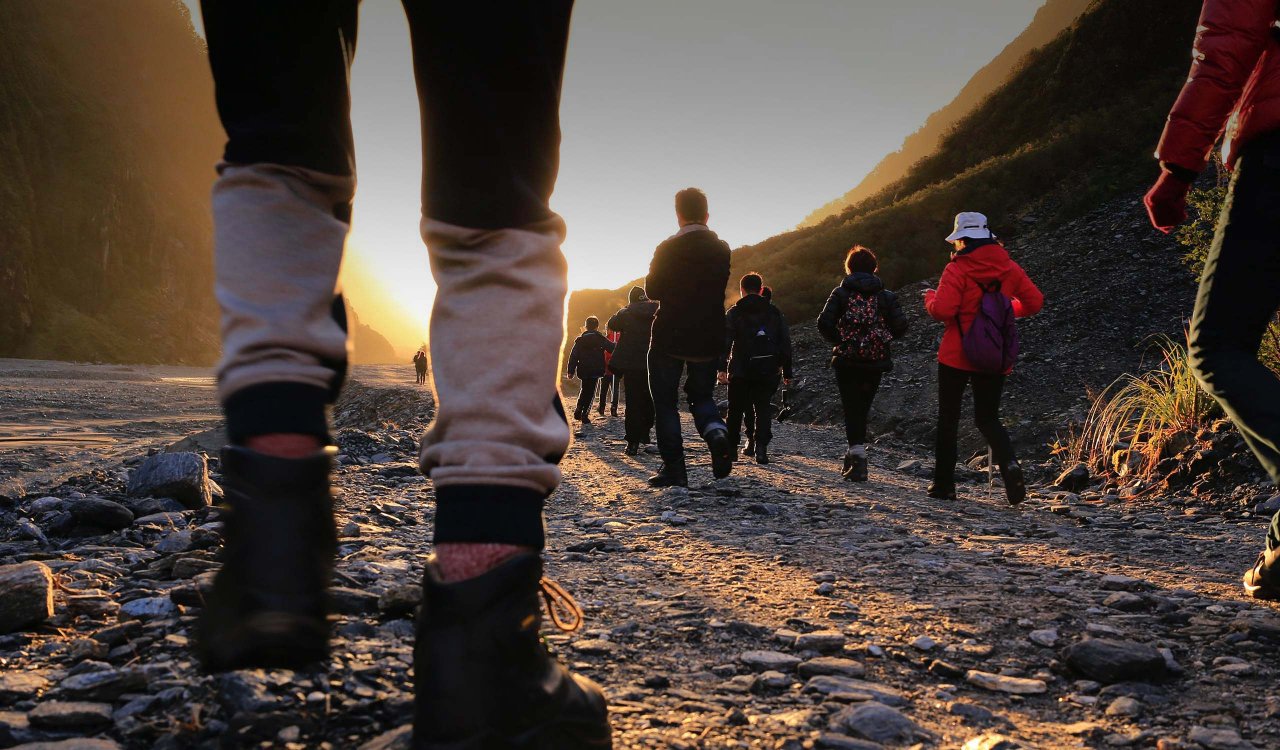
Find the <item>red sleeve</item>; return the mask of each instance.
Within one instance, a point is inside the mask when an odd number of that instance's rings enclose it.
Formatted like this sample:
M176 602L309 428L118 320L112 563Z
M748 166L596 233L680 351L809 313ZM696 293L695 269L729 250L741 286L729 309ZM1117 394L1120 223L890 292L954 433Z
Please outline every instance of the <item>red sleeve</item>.
M1276 0L1205 0L1197 32L1189 77L1172 109L1156 152L1158 160L1198 172L1205 168L1214 145L1221 135L1232 112L1268 41L1271 27L1276 20Z
M956 270L953 263L949 263L945 268L941 277L936 294L926 297L926 309L930 316L943 323L949 323L955 321L961 306L964 278L963 274Z
M1027 317L1037 314L1042 310L1044 303L1044 298L1043 294L1019 265L1014 264L1013 277L1013 282L1010 296L1012 300L1015 317Z

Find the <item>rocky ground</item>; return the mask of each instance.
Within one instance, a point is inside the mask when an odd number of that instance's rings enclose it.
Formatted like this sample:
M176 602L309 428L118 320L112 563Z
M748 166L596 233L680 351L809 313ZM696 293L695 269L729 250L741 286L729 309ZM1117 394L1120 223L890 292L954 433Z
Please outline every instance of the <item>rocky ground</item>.
M1280 644L1280 610L1242 599L1237 580L1261 543L1264 522L1246 506L1217 508L1188 497L1148 496L1123 500L1099 484L1072 492L1041 486L1021 509L1013 510L971 469L958 504L926 499L919 455L880 444L872 450L873 478L866 486L842 483L836 470L843 437L831 428L782 424L767 468L744 463L726 480L714 482L702 454L690 449L692 488L652 491L642 481L657 467L656 455L622 456L621 421L612 418L583 431L565 461L566 483L549 504L548 572L577 597L589 619L583 632L545 635L565 659L606 686L619 748L1070 748L1074 747L1265 748L1280 746L1280 701L1274 695ZM202 676L190 657L188 642L221 545L218 501L218 463L207 436L175 445L179 452L147 457L145 450L0 503L0 596L0 697L0 747L68 739L31 748L404 747L404 734L385 736L409 716L413 608L433 511L431 487L414 469L415 438L430 405L420 390L365 385L339 406L341 554L335 584L335 650L328 671L312 673L246 671ZM170 446L174 437L156 435L151 448ZM61 385L46 378L52 404Z

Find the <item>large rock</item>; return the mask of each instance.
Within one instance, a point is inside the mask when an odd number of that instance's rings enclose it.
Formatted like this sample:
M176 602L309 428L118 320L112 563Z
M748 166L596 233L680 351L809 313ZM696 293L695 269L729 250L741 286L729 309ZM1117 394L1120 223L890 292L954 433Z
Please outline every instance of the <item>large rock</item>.
M0 566L0 634L13 632L26 627L39 624L52 617L54 610L52 573L46 565L38 562L25 562L13 565Z
M815 692L830 696L839 695L859 695L886 705L899 706L908 704L908 698L901 692L891 687L881 684L853 678L834 675L821 675L810 678L804 687L804 692Z
M739 658L742 663L755 671L775 671L788 672L796 668L803 660L793 655L774 651L756 650L742 653Z
M49 680L43 675L28 671L8 670L0 673L0 705L5 705L22 700L33 699L49 685Z
M95 496L67 500L62 507L70 514L75 526L113 531L129 527L134 522L134 514L127 508L119 503Z
M1088 466L1082 463L1078 463L1062 473L1054 483L1059 487L1070 492L1079 493L1088 487L1092 478Z
M918 737L927 736L927 732L910 719L895 709L877 702L869 702L844 708L831 718L831 729L842 730L856 737L882 744L900 745L913 743Z
M150 456L137 468L130 473L126 491L132 497L166 497L178 501L186 508L198 509L211 503L212 491L208 475L207 462L203 455L191 452L161 453Z
M28 719L33 727L55 730L96 730L112 725L112 706L106 703L82 702L47 701L39 704L28 713Z
M128 693L145 691L147 680L143 672L132 669L106 669L72 675L62 680L57 687L58 696L72 699L98 701L113 701Z
M1129 641L1121 641L1103 638L1094 638L1080 641L1068 647L1063 653L1066 663L1077 672L1086 677L1104 683L1113 683L1129 681L1145 682L1162 680L1169 676L1168 664L1160 651L1151 646Z
M1029 695L1042 694L1047 691L1047 686L1044 681L1036 679L1014 677L976 670L969 670L965 676L967 682L987 690L1019 695Z

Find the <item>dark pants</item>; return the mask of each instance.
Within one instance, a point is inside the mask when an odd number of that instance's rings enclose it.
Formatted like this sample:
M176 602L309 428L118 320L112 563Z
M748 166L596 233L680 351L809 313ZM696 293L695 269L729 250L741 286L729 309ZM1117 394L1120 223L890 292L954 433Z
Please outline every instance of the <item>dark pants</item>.
M1246 146L1238 161L1201 280L1190 332L1190 360L1203 387L1218 400L1271 478L1280 485L1280 379L1257 359L1262 339L1280 307L1280 133L1274 133ZM1280 513L1274 517L1266 541L1268 551L1280 546Z
M621 379L625 384L625 438L628 442L649 443L652 430L655 422L654 407L649 385L648 371L641 369L624 372Z
M679 413L679 390L681 378L687 367L684 389L698 434L705 436L708 430L714 427L724 428L713 396L718 364L712 360L701 362L690 361L651 350L648 355L649 386L654 406L656 434L659 453L667 465L675 468L684 467L683 441Z
M736 450L739 443L741 426L749 408L754 414L747 421L756 420L754 428L748 435L748 439L754 439L756 448L768 446L772 436L771 401L780 384L780 377L776 376L770 377L731 376L728 387L729 405L727 427L730 444Z
M877 370L845 367L833 369L843 409L847 442L851 445L864 445L867 441L867 427L870 410L883 376L883 371Z
M441 224L473 230L505 230L559 224L548 204L558 170L560 132L558 111L572 0L506 4L496 13L488 4L404 0L422 115L423 161L422 216ZM219 115L228 137L223 160L229 165L273 165L307 189L277 190L271 197L296 209L276 211L279 233L295 230L298 242L278 242L293 251L315 239L303 225L350 223L350 195L324 203L324 175L351 178L355 172L348 78L356 43L358 0L202 0L202 11ZM562 325L546 325L559 316L554 284L547 300L528 292L519 300L547 320L529 340L541 348L537 357L525 357L521 364L547 376L545 397L519 397L509 409L466 415L466 406L510 399L510 389L457 384L455 361L475 356L466 350L435 352L440 405L433 431L432 470L453 470L452 481L437 486L436 542L497 542L543 546L542 503L559 477L548 465L560 460L563 411L554 395L554 370L546 365L558 348L540 343L562 335ZM324 386L291 376L249 385L223 399L229 432L240 439L268 433L327 434L325 405L336 398L345 360L318 356L289 340L269 346L295 349L296 357L275 357L283 362L319 359L310 368L335 373ZM432 265L438 280L437 311L475 293L476 279L457 282L455 268ZM554 238L503 264L539 261L539 279L555 279L563 260ZM488 462L524 480L525 485L491 483ZM510 252L513 246L498 241L478 244L476 252ZM337 261L320 264L302 260L293 264L303 271L332 266L336 278ZM320 203L319 217L295 215L305 202ZM439 336L433 320L432 341L468 340L462 336ZM309 328L298 325L283 334L305 339ZM476 443L484 444L483 461L470 460ZM462 415L459 421L446 419L446 408ZM433 258L456 248L432 249ZM290 277L271 280L289 288ZM494 305L504 291L496 287ZM280 257L277 267L293 262Z
M598 384L601 379L600 376L579 376L581 384L580 394L578 398L574 414L575 418L581 420L589 416Z
M616 412L619 401L619 392L621 388L621 375L617 373L609 373L604 376L601 381L600 388L599 411L603 413L605 409L606 403L610 402L610 395L612 395L611 406L613 411Z
M961 414L961 403L967 385L972 384L975 423L992 449L995 462L1002 467L1015 459L1010 438L1001 422L999 414L1003 387L1006 379L1003 374L974 373L961 370L939 363L938 391L939 395L938 421L936 447L935 483L942 487L953 487L957 453L958 428Z

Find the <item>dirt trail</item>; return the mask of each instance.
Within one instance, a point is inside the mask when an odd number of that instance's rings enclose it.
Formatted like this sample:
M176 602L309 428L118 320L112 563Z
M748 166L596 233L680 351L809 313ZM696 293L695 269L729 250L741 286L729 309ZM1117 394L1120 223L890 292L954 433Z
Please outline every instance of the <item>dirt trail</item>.
M689 443L691 489L650 490L643 480L658 467L656 455L624 456L620 419L606 419L583 431L563 464L567 482L548 504L548 570L584 605L587 627L571 636L549 631L546 638L572 665L600 681L609 693L618 748L788 748L958 747L983 734L1000 733L1031 747L1280 748L1280 701L1272 695L1280 662L1280 611L1242 599L1237 580L1264 536L1260 521L1202 514L1166 503L1038 492L1018 511L982 484L964 484L957 504L927 499L915 455L872 446L872 482L854 486L837 477L843 436L831 428L780 424L768 467L740 463L730 478L714 483L700 446ZM326 674L240 672L211 677L196 672L187 642L218 543L217 511L175 511L99 536L36 541L8 528L0 539L0 563L43 559L58 576L57 618L37 631L0 636L0 747L58 737L101 736L128 748L244 747L353 748L406 722L411 704L412 599L429 545L432 489L413 467L417 424L340 431L338 609L333 663ZM34 708L69 698L97 701L107 713L103 722L52 729L27 722ZM54 488L44 506L75 502L79 492L124 502L121 470ZM1087 635L1126 643L1105 654L1068 659L1069 647ZM42 522L28 497L4 517ZM984 689L970 680L1030 692L1020 696ZM96 683L126 687L85 692L86 672ZM1140 665L1117 677L1127 658Z

